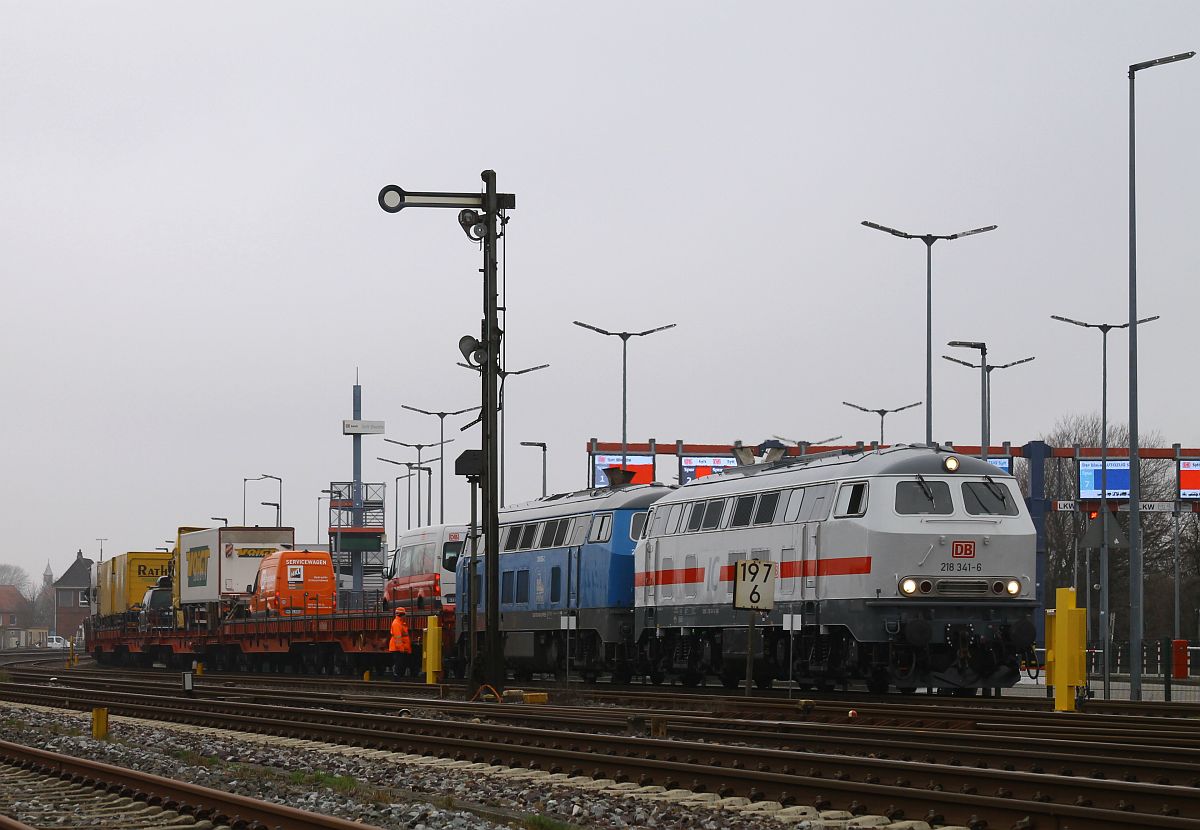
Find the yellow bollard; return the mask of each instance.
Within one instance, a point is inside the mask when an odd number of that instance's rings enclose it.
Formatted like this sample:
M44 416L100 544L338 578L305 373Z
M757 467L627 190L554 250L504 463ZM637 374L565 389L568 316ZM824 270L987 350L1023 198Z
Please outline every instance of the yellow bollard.
M423 662L427 685L437 684L441 681L442 671L442 634L438 617L434 615L429 617L425 633L423 648Z
M371 670L365 670L362 677L363 681L367 682L371 681Z
M195 674L198 676L204 676L204 663L200 661L197 661L195 667Z
M108 732L108 709L104 707L100 707L92 709L92 738L98 740L103 740L107 738Z
M1056 711L1075 711L1077 690L1086 686L1085 650L1086 644L1086 610L1076 607L1076 593L1074 588L1057 588L1055 609L1046 610L1046 683L1054 688L1054 707Z

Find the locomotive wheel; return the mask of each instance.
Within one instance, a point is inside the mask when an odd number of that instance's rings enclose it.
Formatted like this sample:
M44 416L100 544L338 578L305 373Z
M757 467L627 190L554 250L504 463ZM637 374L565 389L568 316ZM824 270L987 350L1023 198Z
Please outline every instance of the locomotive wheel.
M588 684L595 684L598 679L598 673L593 670L581 671L581 677L584 682Z
M661 685L665 679L665 674L662 670L656 669L652 669L648 675L650 682L654 685Z
M866 686L869 693L874 694L886 694L889 687L889 683L886 676L875 675L867 681Z
M632 680L632 673L628 668L620 667L613 671L611 682L614 685L629 685Z
M688 670L683 673L681 677L681 682L684 687L695 687L703 685L704 679L703 673L695 670Z
M737 689L741 681L741 677L733 673L728 672L724 672L719 676L723 687L727 689Z

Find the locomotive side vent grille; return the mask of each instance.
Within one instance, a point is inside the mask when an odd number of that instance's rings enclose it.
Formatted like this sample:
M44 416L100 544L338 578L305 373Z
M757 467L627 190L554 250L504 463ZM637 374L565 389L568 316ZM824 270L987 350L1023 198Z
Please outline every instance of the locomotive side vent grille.
M989 582L985 580L974 579L966 580L959 580L944 579L936 581L936 589L938 594L949 595L969 596L984 595L989 593Z

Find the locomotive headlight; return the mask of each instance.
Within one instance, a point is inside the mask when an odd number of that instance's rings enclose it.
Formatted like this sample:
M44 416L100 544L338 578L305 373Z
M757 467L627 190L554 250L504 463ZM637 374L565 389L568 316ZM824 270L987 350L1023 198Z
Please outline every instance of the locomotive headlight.
M958 458L954 456L947 456L943 463L946 470L952 473L957 471L960 465L960 462Z
M1021 583L1015 579L1007 581L1006 588L1009 595L1014 596L1018 595L1021 590Z
M912 578L905 578L900 584L901 592L907 595L912 595L916 593L918 588L917 581Z

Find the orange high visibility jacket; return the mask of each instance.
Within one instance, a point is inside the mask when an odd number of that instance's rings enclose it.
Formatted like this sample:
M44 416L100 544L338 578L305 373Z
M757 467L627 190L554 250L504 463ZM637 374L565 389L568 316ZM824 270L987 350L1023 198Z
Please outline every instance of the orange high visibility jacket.
M390 631L391 635L389 642L389 652L412 653L410 634L408 624L404 617L397 616L393 618Z

